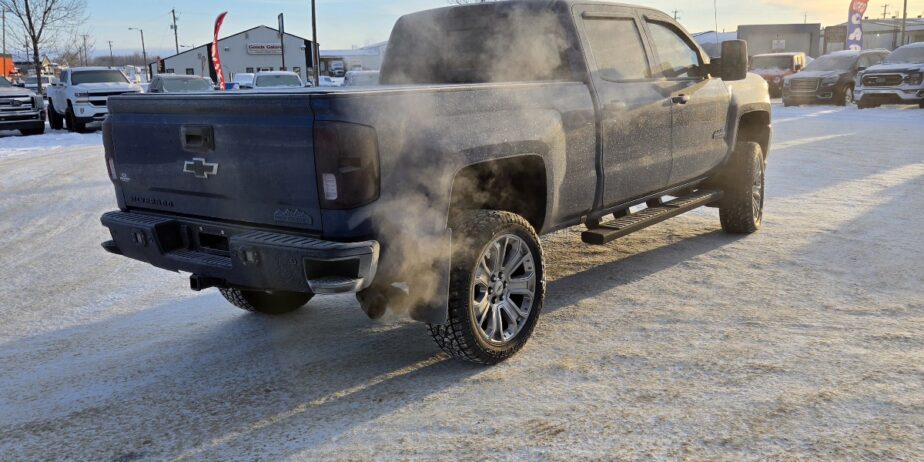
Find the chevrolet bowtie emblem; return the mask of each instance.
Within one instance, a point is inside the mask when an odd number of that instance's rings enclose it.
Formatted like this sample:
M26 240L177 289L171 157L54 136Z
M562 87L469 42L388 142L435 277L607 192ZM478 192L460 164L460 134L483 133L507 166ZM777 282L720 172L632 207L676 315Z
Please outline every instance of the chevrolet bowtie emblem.
M183 172L192 174L197 178L208 179L210 175L218 175L219 163L209 163L203 158L194 158L190 161L185 161Z

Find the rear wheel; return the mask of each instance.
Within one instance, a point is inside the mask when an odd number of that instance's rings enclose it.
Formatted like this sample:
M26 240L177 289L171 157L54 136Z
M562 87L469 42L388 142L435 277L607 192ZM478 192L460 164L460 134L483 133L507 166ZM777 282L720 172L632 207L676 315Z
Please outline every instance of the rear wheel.
M721 181L725 195L719 204L721 224L724 231L734 234L750 234L759 230L762 225L765 195L765 162L761 147L758 143L749 142L740 144L736 149L724 177Z
M460 213L453 228L453 265L450 282L449 319L444 325L429 325L431 336L442 349L453 357L481 364L496 364L512 356L522 348L531 336L537 322L544 300L545 288L543 255L539 239L531 225L523 217L507 212L482 210Z
M307 304L313 298L312 294L288 292L276 292L256 291L222 288L220 291L227 301L237 307L247 311L270 315L278 315L288 313L296 310Z

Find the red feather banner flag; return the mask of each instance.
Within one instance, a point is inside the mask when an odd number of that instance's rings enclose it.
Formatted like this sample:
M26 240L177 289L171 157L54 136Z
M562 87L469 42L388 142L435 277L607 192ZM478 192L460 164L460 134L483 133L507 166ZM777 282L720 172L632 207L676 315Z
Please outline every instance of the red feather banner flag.
M223 12L217 17L215 25L212 50L213 58L213 65L218 81L220 90L225 90L225 80L221 64L219 49L219 35L220 29L227 14L227 12Z
M869 0L851 0L850 11L847 26L848 30L845 48L849 50L862 50L863 46L863 18L868 6Z

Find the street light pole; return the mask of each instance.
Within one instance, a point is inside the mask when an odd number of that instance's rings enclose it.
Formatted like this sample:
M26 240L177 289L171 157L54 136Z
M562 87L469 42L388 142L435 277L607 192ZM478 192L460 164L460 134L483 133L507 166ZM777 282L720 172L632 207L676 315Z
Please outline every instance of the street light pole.
M907 15L908 1L906 0L904 1L903 16L901 28L901 41L899 46L904 46L906 38L907 22Z
M149 64L147 60L143 29L137 28L131 28L130 26L129 30L139 30L141 37L142 48L143 54L143 58L145 69L145 75L147 80L150 81L150 73Z
M108 42L110 53L110 68L114 67L114 60L113 51L112 49L113 41L108 41Z

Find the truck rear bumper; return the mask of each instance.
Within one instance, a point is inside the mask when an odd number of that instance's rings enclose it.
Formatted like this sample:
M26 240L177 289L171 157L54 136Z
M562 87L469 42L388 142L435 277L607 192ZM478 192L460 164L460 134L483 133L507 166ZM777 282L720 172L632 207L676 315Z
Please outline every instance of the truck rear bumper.
M375 241L344 243L334 242L298 235L264 231L233 225L180 218L121 212L111 212L102 216L101 221L110 231L113 240L102 244L105 250L169 270L193 273L198 281L208 280L211 286L277 291L287 291L320 294L350 293L357 292L369 287L377 273L379 258L379 244Z

